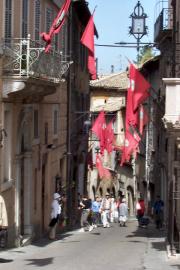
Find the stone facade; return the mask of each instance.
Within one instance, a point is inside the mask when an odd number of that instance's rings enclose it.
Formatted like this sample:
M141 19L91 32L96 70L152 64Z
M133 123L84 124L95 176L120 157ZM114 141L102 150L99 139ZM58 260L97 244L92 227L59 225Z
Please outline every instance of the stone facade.
M180 252L179 248L180 238L179 239L180 226L179 219L180 221L179 210L180 203L179 174L179 139L180 135L179 130L179 98L180 94L179 89L179 67L180 63L179 47L180 34L179 27L179 18L180 5L179 1L174 0L172 1L169 0L168 3L163 2L162 11L157 18L155 26L155 41L158 47L161 52L160 65L159 69L161 82L160 87L159 96L162 102L164 108L163 119L165 132L162 133L162 140L165 142L160 147L162 155L161 160L161 167L160 171L163 172L161 179L162 182L160 192L162 193L166 193L166 198L165 202L167 207L165 214L165 220L167 227L167 235L170 245L172 254ZM157 24L163 19L167 24Z
M116 150L109 154L105 151L103 159L103 165L110 170L111 175L111 179L100 179L95 164L96 149L99 143L93 135L90 139L90 146L93 156L93 170L89 167L88 184L88 193L92 200L96 194L97 194L103 197L108 191L116 197L125 197L128 203L130 216L135 215L135 203L139 194L143 191L139 183L145 175L144 167L145 165L145 159L140 157L139 154L135 164L134 170L132 164L127 164L121 167L120 164L121 154L121 150ZM114 119L114 131L116 139L116 144L120 149L124 144L124 135L125 111L126 97L128 85L128 80L126 72L115 74L111 74L100 78L97 81L91 82L91 102L92 120L94 121L95 115L103 109L105 112L107 123L113 119Z
M82 144L81 136L74 127L78 124L81 131L84 123L76 121L77 116L72 112L80 110L81 112L89 110L89 75L86 67L87 50L80 43L80 34L88 21L90 13L84 1L72 3L70 10L70 16L57 37L52 43L52 49L57 48L60 53L45 55L42 50L43 46L36 42L40 40L39 33L48 30L63 1L53 1L47 0L27 1L27 5L23 6L26 1L16 0L7 8L6 12L13 15L5 22L5 1L0 2L1 12L0 37L5 39L0 52L0 63L1 67L0 86L1 99L0 108L0 130L1 134L0 163L0 225L2 229L7 229L8 235L8 246L18 246L40 237L47 233L50 215L52 196L54 192L66 193L68 200L68 206L72 205L74 194L79 188L72 185L78 178L78 170L83 172L78 184L84 187L85 169L86 158L81 158L87 143ZM82 22L78 15L77 8L79 4L85 7L87 20ZM73 153L73 157L76 161L75 166L72 159L72 167L68 166L68 153L69 149ZM27 47L29 43L30 49L23 59L23 52ZM78 54L79 50L86 51L80 59ZM76 167L77 172L76 179L72 179ZM74 44L73 33L76 33L76 41ZM27 34L22 41L23 32ZM68 50L72 53L67 56ZM67 144L70 140L71 147ZM32 48L33 44L38 47ZM71 24L72 20L76 22ZM38 36L38 40L34 41ZM13 65L14 61L17 65ZM64 68L64 72L60 71Z

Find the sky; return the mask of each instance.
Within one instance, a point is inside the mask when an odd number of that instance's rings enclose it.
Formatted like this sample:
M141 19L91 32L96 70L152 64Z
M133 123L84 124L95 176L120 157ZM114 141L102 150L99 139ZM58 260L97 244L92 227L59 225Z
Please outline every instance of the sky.
M94 17L94 21L99 37L97 40L95 36L95 44L108 44L113 45L117 42L136 42L136 39L132 36L129 35L129 26L131 26L131 21L130 16L133 12L138 0L110 0L112 1L104 0L88 0L90 10L92 13L96 5ZM127 66L127 58L132 61L137 59L137 52L136 48L115 48L99 47L95 46L95 55L98 59L98 74L107 74L111 72L111 66L114 65L114 72L119 72L125 70ZM147 15L146 24L148 27L148 35L143 37L140 42L153 42L154 28L155 19L160 12L161 8L158 4L161 1L157 0L141 0L140 2L144 9L144 11Z

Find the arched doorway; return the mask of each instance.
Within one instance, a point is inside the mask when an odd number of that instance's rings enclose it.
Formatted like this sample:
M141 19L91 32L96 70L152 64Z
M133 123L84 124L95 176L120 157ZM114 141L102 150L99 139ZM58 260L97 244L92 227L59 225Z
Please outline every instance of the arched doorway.
M127 200L129 211L129 216L133 216L135 215L134 208L134 195L133 188L130 186L128 186L127 189Z

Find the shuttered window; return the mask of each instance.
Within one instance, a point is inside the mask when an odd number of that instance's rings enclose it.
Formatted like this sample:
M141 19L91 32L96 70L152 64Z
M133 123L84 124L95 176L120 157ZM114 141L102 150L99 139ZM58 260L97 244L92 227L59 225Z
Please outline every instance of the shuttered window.
M40 40L40 7L41 9L40 4L40 0L35 0L35 40Z
M7 39L11 38L12 32L12 0L6 0L5 3L5 39Z
M22 3L22 36L23 38L27 38L28 32L28 0L23 0Z
M34 120L33 118L34 122L34 138L38 138L39 136L39 112L36 108L34 111Z
M46 8L46 32L49 32L52 22L52 9L48 8Z

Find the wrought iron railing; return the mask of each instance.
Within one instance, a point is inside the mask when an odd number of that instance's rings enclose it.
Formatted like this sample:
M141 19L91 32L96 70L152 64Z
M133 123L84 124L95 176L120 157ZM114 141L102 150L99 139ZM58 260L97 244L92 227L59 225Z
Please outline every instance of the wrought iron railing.
M154 41L157 41L160 35L161 33L162 35L162 31L169 30L173 28L173 9L169 8L163 8L161 12L157 18L154 26Z
M5 76L21 77L32 78L36 78L53 81L53 82L58 83L61 79L62 75L66 73L69 67L72 62L68 61L67 56L65 57L60 53L53 50L46 54L42 44L32 40L29 35L27 39L22 38L18 39L10 39L2 40L1 45L1 52L3 55L3 59L2 74Z

